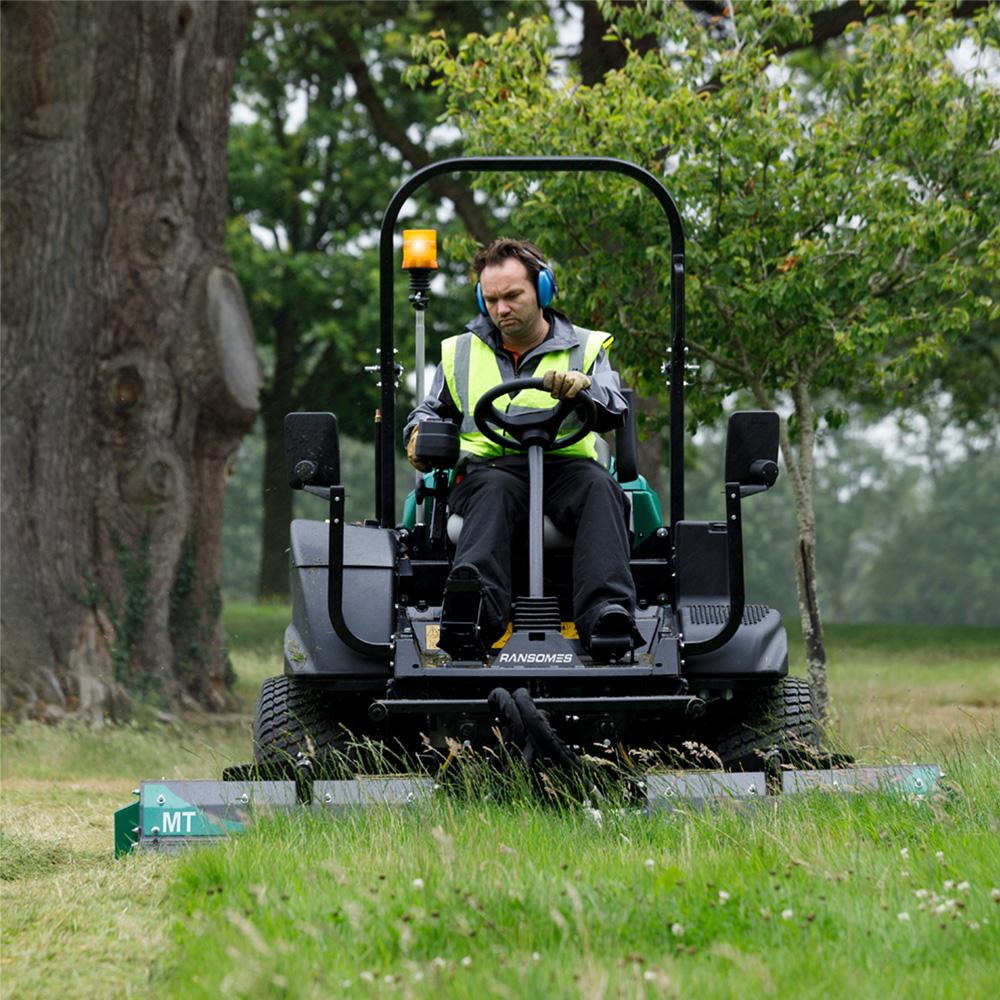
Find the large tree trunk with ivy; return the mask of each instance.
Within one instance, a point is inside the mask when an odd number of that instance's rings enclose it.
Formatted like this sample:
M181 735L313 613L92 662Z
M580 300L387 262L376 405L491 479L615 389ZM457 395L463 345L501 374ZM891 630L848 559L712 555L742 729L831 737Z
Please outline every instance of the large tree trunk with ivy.
M231 457L256 413L259 379L253 337L240 288L229 268L222 241L226 211L226 138L232 75L249 13L244 3L31 3L3 5L3 449L2 680L5 711L48 719L74 715L96 720L125 713L137 695L167 706L227 707L230 681L220 621L219 563L224 489Z

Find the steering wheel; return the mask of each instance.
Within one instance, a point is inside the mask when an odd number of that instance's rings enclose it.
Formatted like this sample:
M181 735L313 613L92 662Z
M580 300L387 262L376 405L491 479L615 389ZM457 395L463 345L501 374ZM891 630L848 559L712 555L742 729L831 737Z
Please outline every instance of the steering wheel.
M519 378L502 383L486 392L478 401L473 414L477 429L492 442L502 447L522 450L533 445L539 445L546 451L567 447L581 440L593 429L597 415L595 404L588 394L581 392L574 397L558 400L551 409L511 414L498 411L493 401L504 395L513 395L521 391L545 388L543 378ZM581 426L562 437L558 436L559 429L568 416L577 411L581 420ZM493 425L504 431L509 437L498 432Z

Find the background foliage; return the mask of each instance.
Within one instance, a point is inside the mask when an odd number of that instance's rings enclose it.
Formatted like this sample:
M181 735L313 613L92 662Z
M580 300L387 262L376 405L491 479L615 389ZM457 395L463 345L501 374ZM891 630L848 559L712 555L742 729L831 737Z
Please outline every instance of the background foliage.
M375 403L374 381L360 372L374 360L375 280L371 238L381 206L410 166L359 95L343 40L345 26L367 60L385 110L429 157L455 152L596 152L633 158L664 174L682 209L689 238L688 330L703 355L690 395L692 423L703 423L690 472L689 515L719 517L714 482L722 463L716 421L730 390L745 387L747 370L788 418L792 442L801 448L791 387L801 382L814 406L818 571L825 610L834 620L921 619L931 595L944 621L994 622L999 595L988 568L977 569L996 529L986 513L995 462L990 453L1000 380L995 346L996 158L981 154L996 145L996 92L952 61L959 45L996 46L996 23L930 16L871 19L813 50L805 34L830 5L738 5L736 21L707 23L683 5L645 4L603 9L629 57L595 76L544 20L529 18L539 7L488 5L459 21L441 4L362 4L345 20L323 6L264 7L244 59L232 148L233 198L232 249L248 292L271 385L277 383L277 328L294 320L298 406L334 409L349 437L345 467L358 518L371 513L369 426ZM617 331L616 362L647 395L662 392L666 244L633 237L663 228L644 193L613 178L587 177L537 184L484 179L490 215L504 231L534 234L559 261L563 305L574 317ZM795 609L790 546L796 524L787 473L772 495L747 506L751 590L791 615ZM264 475L263 437L249 437L238 458L227 507L227 594L254 594L259 510L253 491L284 490L281 472ZM909 420L920 407L931 411L935 427L963 427L941 444L929 430L919 455L866 442L868 424L890 410ZM443 264L460 283L471 242L446 197L433 196L413 217L451 219ZM469 317L464 288L443 284L430 310L431 345ZM421 63L401 86L412 34ZM401 328L401 358L409 366L408 330ZM435 125L446 111L457 132ZM398 316L410 319L399 287Z

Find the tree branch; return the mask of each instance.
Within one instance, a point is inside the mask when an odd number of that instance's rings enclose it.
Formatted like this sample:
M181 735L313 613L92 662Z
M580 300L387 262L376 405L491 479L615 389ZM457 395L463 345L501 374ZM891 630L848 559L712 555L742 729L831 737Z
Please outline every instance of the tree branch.
M339 53L357 89L358 100L367 110L376 133L396 149L413 168L420 168L432 163L430 156L420 147L409 139L404 128L392 117L378 93L363 57L347 26L337 18L331 18L330 31ZM481 207L475 203L471 189L449 177L440 176L428 182L435 195L449 199L471 235L479 242L485 244L491 242L496 233Z
M686 347L693 353L707 360L711 361L718 367L738 376L746 382L752 381L752 373L720 355L716 354L697 342L687 338Z
M808 40L799 39L774 46L773 51L777 56L810 47L819 47L824 43L843 34L850 24L863 22L888 12L885 4L862 2L858 0L849 0L839 6L818 11L811 16L811 34ZM951 17L972 18L988 5L989 0L964 0L952 8ZM902 12L919 11L921 5L916 2L909 2L904 5Z

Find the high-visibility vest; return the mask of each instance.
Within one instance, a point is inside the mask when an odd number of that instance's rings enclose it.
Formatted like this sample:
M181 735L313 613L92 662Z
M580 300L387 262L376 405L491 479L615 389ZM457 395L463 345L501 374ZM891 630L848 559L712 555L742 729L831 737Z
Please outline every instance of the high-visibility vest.
M463 456L481 459L499 457L509 451L485 437L476 427L473 414L479 398L504 380L496 354L493 349L474 333L467 332L445 340L442 345L442 365L447 385L453 401L463 414L460 429L460 446ZM536 368L528 377L541 379L547 372L577 370L586 373L590 372L602 348L608 349L614 338L604 332L587 330L573 326L578 343L571 348L549 352L542 355ZM493 402L496 408L512 415L523 412L551 408L557 404L549 392L542 390L523 390L514 397L502 396ZM596 436L592 431L574 445L549 452L553 455L597 459Z

